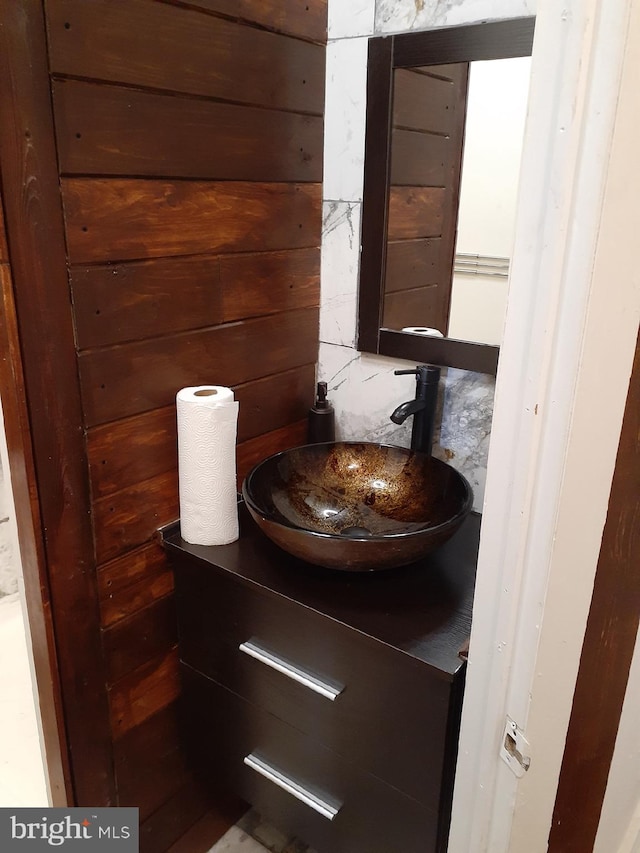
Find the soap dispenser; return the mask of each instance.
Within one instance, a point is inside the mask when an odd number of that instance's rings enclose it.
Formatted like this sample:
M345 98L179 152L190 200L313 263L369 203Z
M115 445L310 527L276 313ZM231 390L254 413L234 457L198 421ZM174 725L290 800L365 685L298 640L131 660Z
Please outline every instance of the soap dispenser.
M317 393L315 403L311 408L308 415L308 443L334 442L335 438L335 415L333 407L327 399L327 382L319 382L317 385Z

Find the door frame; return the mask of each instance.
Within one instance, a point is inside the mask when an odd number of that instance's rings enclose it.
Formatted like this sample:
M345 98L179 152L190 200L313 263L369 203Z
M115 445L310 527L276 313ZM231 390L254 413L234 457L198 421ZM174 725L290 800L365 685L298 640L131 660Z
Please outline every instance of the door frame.
M463 712L449 853L545 850L551 820L627 394L640 315L640 290L628 272L635 246L632 210L640 193L639 179L626 168L630 149L639 142L630 77L640 38L637 0L571 0L560 5L551 0L539 0L533 51L532 76L505 335L499 363L466 690ZM499 755L507 715L517 722L530 742L531 766L519 781Z

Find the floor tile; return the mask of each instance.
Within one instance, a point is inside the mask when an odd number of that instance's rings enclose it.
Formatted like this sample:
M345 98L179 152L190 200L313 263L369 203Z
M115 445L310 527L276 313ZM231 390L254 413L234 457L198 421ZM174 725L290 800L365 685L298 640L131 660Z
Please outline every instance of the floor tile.
M211 849L208 853L315 853L299 840L285 833L262 819L259 813L251 809Z
M244 832L239 827L234 826L212 847L209 853L266 853L266 848L259 843Z

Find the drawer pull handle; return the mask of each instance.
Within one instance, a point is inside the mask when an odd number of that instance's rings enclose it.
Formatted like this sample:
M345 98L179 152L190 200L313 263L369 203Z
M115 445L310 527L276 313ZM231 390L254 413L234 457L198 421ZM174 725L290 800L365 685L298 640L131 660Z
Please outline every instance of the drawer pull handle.
M310 674L298 668L292 664L282 659L251 641L240 643L239 650L325 697L332 701L336 699L344 689L322 681Z
M341 809L321 799L294 781L286 777L279 771L263 761L252 753L246 756L243 761L248 766L276 785L307 805L329 820L333 820Z

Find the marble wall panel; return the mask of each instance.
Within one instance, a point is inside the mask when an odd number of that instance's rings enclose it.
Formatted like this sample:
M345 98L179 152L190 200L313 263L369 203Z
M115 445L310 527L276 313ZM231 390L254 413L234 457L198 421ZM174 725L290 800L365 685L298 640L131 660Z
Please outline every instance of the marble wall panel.
M362 201L363 183L366 90L368 38L351 38L330 42L327 47L325 102L325 125L323 197L328 200Z
M374 34L375 0L335 0L329 3L328 12L328 39L349 38L356 36L368 36Z
M320 341L344 346L355 347L356 337L356 312L360 249L360 223L361 203L326 200L323 205L323 223L321 265Z
M458 25L488 20L494 20L534 15L536 10L536 0L376 0L375 29L376 34L428 29L436 27Z
M336 438L340 440L364 440L409 447L411 439L411 417L402 426L391 423L390 416L396 406L415 396L415 379L411 376L395 376L393 370L409 366L395 359L355 352L352 348L321 343L320 352L319 380L327 382L329 397L336 411ZM474 494L474 509L481 510L484 499L486 465L493 413L494 379L485 375L449 368L442 368L434 443L434 455L456 468L469 480Z

